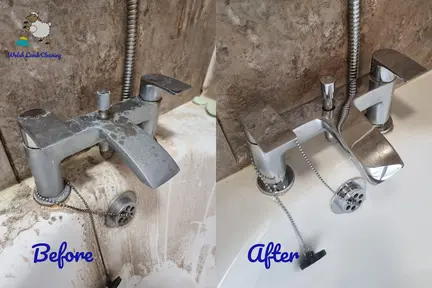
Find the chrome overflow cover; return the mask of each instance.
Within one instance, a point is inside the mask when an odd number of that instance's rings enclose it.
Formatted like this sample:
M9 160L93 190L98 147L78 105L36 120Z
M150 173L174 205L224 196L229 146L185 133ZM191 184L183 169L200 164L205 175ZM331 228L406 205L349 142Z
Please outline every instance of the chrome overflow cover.
M331 204L331 208L334 213L338 214L347 213L351 213L358 210L363 203L366 199L366 182L363 178L359 177L358 178L354 178L347 181L338 188L335 195L332 197Z
M135 214L136 205L137 201L136 194L132 191L126 191L115 198L111 203L109 207L107 212L114 215L107 214L105 217L105 224L109 227L118 227L123 226L129 223L133 218ZM129 214L129 216L121 216L117 214Z

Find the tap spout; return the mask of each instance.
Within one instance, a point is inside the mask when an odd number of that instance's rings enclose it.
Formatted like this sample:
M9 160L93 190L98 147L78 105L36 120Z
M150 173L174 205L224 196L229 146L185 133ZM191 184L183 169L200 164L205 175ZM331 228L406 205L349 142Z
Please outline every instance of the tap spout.
M337 138L342 147L346 150L359 170L368 181L373 185L377 185L391 177L404 167L404 163L392 145L356 107L352 105L351 111L340 133L337 133L334 125L326 124L326 130L331 131L333 135Z
M143 183L152 188L157 188L175 176L179 171L179 167L173 159L163 147L155 141L153 137L136 125L132 123L129 119L123 116L119 116L113 118L112 123L102 124L101 129L103 136L110 145Z

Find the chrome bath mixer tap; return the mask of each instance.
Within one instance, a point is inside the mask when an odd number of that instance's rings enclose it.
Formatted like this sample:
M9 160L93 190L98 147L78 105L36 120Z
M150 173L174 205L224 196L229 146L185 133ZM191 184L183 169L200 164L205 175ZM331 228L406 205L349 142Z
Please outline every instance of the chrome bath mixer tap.
M191 88L190 86L170 77L157 74L142 75L140 86L140 91L138 96L110 105L110 96L108 91L102 91L97 94L99 110L65 121L60 120L56 115L43 109L35 109L24 112L17 118L23 139L27 158L37 189L34 198L39 204L48 205L65 201L71 192L71 187L63 180L61 165L62 160L67 157L98 144L102 152L112 149L116 152L142 182L152 188L156 188L163 184L179 172L179 167L165 149L154 138L157 125L162 89L173 95L178 94Z
M375 51L372 57L370 73L357 79L358 93L354 100L348 116L340 132L337 128L337 116L346 97L347 86L343 86L336 89L334 79L330 77L323 77L321 81L322 94L314 99L281 115L268 106L259 105L249 110L246 116L242 120L247 141L255 167L261 176L257 180L258 188L264 193L271 195L281 194L285 192L292 186L294 179L294 174L291 168L285 162L284 155L290 149L325 131L328 140L337 140L352 159L365 178L372 184L376 185L391 177L403 167L404 163L394 148L382 134L390 131L393 125L390 115L391 101L397 78L405 82L409 81L427 71L424 67L399 52L389 49Z

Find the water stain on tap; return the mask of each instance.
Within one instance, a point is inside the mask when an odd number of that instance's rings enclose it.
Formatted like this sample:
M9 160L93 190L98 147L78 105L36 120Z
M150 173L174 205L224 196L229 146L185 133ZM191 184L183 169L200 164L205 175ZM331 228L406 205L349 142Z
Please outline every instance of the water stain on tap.
M116 127L112 124L107 124L103 126L105 127L104 128L111 131L114 131Z

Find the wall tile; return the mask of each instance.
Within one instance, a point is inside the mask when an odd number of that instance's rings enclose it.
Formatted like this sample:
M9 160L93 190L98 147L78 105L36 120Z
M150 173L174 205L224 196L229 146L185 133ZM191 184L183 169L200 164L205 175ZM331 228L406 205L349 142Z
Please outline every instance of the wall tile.
M6 153L3 146L1 142L0 143L0 190L1 190L16 183L17 183L14 172L13 171Z

